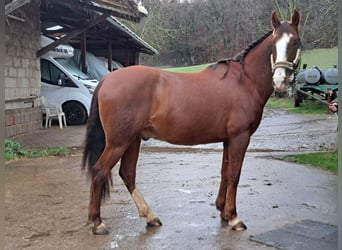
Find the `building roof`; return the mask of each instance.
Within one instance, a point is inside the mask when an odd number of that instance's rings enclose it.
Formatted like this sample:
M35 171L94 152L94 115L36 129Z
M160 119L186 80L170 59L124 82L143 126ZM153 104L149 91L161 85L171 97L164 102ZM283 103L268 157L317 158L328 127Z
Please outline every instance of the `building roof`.
M139 22L142 17L147 15L146 9L142 6L140 2L138 3L134 0L80 0L63 1L57 0L41 0L41 5L47 8L52 7L57 4L63 5L69 7L75 7L77 8L81 7L85 9L91 9L96 10L102 13L106 11L111 13L114 16L136 22ZM33 0L5 0L5 15L8 15L24 5L32 1Z
M120 30L128 36L130 41L131 40L134 41L139 47L142 53L143 52L149 54L158 54L158 51L141 38L135 33L133 31L123 24L118 20L115 17L111 16L106 19L110 24L118 30Z
M120 18L134 22L138 22L147 15L146 9L134 0L71 0L67 1L55 0L41 0L40 9L41 33L59 40L52 44L47 48L43 48L36 54L39 56L50 49L54 45L56 46L61 43L65 43L74 38L78 37L85 32L87 41L87 44L103 44L110 39L113 46L119 47L121 46L125 48L129 47L139 52L149 54L155 54L159 52L155 49L120 21L117 19ZM19 8L33 0L6 0L5 11L6 15L9 15ZM107 35L111 32L111 36Z

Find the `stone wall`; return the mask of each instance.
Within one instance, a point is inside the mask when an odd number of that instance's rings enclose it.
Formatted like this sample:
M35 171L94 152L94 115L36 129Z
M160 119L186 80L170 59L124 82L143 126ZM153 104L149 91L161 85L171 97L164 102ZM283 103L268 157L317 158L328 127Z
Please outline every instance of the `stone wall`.
M6 117L5 126L5 137L7 138L30 132L41 128L41 124L42 118L39 99L40 91L40 63L36 56L36 53L40 46L40 14L39 1L31 1L23 6L6 17L6 51L5 74L5 113Z

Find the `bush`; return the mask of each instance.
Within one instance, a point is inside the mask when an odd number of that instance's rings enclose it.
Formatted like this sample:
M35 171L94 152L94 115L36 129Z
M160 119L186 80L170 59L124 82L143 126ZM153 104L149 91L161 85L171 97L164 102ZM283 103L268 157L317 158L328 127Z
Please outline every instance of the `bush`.
M27 149L19 143L8 139L5 139L5 159L8 160L13 160L21 158L35 158L39 157L52 156L65 155L68 153L68 149L63 147L59 148L55 148L44 150L29 150Z
M11 140L5 139L5 159L7 160L11 160L16 159L22 157L27 157L29 153L29 151L24 147L19 144L21 143L16 142Z
M317 152L305 154L291 155L285 157L285 160L292 161L299 163L306 164L326 170L336 174L338 173L338 154L337 150L332 152Z

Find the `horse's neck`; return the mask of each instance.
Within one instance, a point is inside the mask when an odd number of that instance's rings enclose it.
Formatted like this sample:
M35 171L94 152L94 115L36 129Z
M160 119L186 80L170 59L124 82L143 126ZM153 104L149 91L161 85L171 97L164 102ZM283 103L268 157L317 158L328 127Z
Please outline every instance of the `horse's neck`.
M250 65L246 69L253 77L253 84L257 87L256 89L263 102L265 103L273 92L272 79L272 73L270 57L271 55L271 46L270 37L265 39L265 40L252 50L246 58L246 65Z

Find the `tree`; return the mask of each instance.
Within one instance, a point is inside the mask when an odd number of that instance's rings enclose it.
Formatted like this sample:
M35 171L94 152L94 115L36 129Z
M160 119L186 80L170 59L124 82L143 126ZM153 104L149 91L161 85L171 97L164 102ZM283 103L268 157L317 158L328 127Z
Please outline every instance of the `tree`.
M337 45L337 0L292 0L288 1L270 0L241 0L237 1L229 0L144 0L143 4L148 10L149 14L143 22L132 28L145 40L158 50L160 54L155 56L141 56L141 63L152 65L188 65L212 62L223 58L233 56L239 51L243 49L250 43L270 30L270 14L275 9L281 18L289 20L295 7L301 12L302 21L301 32L301 38L304 49L309 49L321 47L331 47Z

